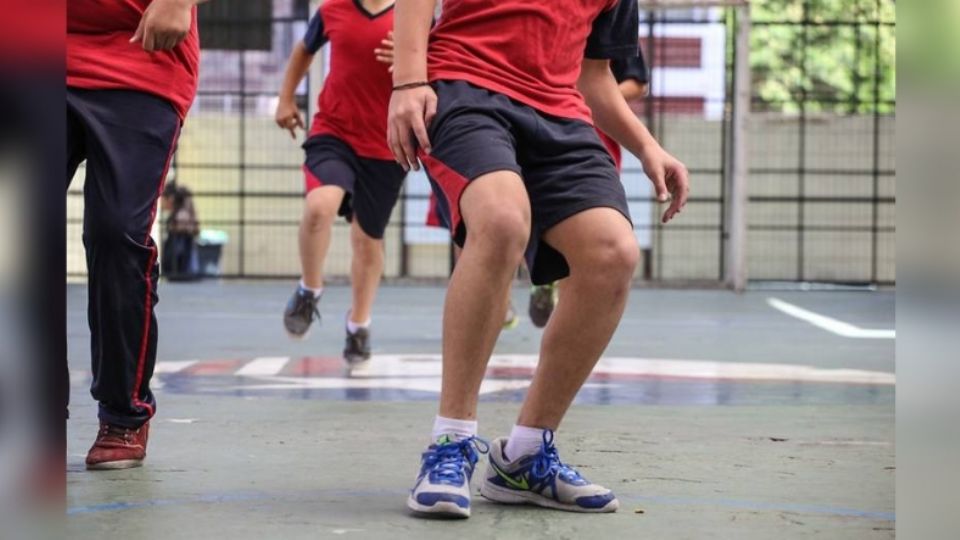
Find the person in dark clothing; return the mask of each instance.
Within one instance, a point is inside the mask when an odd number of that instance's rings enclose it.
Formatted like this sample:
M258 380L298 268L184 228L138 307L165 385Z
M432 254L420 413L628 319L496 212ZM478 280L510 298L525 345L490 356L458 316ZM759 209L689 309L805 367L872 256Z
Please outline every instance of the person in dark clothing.
M171 182L165 187L162 198L162 207L167 216L165 224L165 237L163 253L161 259L161 273L169 280L183 281L196 279L200 277L196 239L200 231L199 225L191 191L187 187L178 186L175 182Z
M196 4L207 0L70 0L66 19L66 189L81 163L85 162L83 237L88 271L88 320L91 333L91 395L98 403L100 428L85 460L88 469L117 469L140 466L146 455L150 419L156 414L157 404L150 386L156 360L158 327L154 308L157 302L158 250L151 233L161 193L184 120L196 95L200 59Z

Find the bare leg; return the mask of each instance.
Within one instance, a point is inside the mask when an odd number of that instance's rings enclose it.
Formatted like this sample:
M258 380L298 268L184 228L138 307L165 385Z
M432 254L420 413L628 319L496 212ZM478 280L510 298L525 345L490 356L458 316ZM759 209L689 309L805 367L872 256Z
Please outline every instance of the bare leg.
M518 425L548 429L557 428L575 396L596 364L618 325L624 309L632 277L639 258L639 250L630 224L618 211L608 208L595 208L576 214L547 231L545 240L565 255L571 270L570 276L560 283L563 302L559 302L544 332L541 345L540 359L532 384L519 415Z
M525 188L519 176L513 172L501 171L485 175L473 181L463 194L460 205L468 231L466 242L449 284L444 309L443 332L443 366L440 416L468 420L476 418L478 394L488 361L502 327L507 298L506 292L523 254L530 232L530 207Z
M362 229L354 218L351 228L352 259L351 266L351 275L353 298L350 319L353 323L362 324L371 319L372 307L384 268L383 240L370 237Z
M315 289L323 288L323 268L330 242L333 223L337 216L338 210L345 193L343 189L337 186L323 186L313 190L307 195L299 231L299 248L304 282L307 287Z

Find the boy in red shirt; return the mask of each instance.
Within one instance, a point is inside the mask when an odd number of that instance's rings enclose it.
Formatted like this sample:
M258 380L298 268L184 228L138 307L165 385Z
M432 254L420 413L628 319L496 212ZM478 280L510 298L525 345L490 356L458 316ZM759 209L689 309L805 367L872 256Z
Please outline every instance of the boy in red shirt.
M348 366L357 366L370 358L369 331L372 307L384 266L383 236L406 174L395 161L384 139L391 80L388 67L377 60L376 51L393 26L393 0L325 0L311 21L304 39L297 44L289 60L276 115L277 124L295 136L295 128L304 126L294 99L295 88L306 74L315 53L328 41L332 44L330 71L318 100L318 108L307 140L303 145L306 156L304 166L306 202L299 232L302 279L284 311L284 327L292 337L303 338L319 311L317 307L323 291L323 264L330 244L332 225L338 214L351 222L353 304L346 317L346 342L343 354Z
M537 371L511 435L489 444L489 466L480 490L484 498L507 504L529 504L580 512L612 512L620 505L611 491L589 481L560 460L553 434L608 342L621 318L639 253L617 168L592 127L594 123L640 158L661 202L674 197L662 220L670 221L687 201L688 181L685 167L657 144L625 103L608 64L610 59L637 55L638 15L636 0L555 0L547 3L518 0L445 0L439 24L430 32L435 0L399 0L396 10L394 88L390 104L388 138L395 157L403 166L417 168L421 159L438 194L441 213L450 217L454 240L465 247L450 282L444 312L442 391L430 447L423 453L420 471L406 503L416 513L465 517L470 515L470 479L478 457L476 416L478 391L501 326L511 274L525 255L535 285L562 279L562 297L544 333Z
M156 358L157 326L154 308L157 301L157 247L150 233L156 214L156 209L183 120L194 98L198 80L199 50L195 7L201 0L71 0L68 6L66 47L67 95L67 187L81 162L87 162L84 192L84 242L88 272L88 321L90 326L93 380L90 392L99 403L100 431L85 460L88 469L113 469L139 466L145 456L150 418L156 413L156 403L149 386Z

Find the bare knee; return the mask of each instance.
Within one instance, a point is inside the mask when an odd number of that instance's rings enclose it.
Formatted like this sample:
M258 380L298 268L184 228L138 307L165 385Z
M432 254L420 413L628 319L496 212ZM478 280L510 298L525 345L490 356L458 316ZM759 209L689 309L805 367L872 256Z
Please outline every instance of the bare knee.
M467 224L467 248L481 251L493 263L501 262L507 265L514 265L519 264L529 240L530 230L530 221L529 212L521 208L496 208L490 207L479 213L476 218Z
M336 218L337 208L323 200L313 201L308 200L307 204L305 207L302 222L304 227L310 231L318 231L331 225Z
M574 274L581 278L621 290L629 286L639 262L639 247L633 234L622 234L605 236L597 239L577 260L576 264L577 268L572 269Z

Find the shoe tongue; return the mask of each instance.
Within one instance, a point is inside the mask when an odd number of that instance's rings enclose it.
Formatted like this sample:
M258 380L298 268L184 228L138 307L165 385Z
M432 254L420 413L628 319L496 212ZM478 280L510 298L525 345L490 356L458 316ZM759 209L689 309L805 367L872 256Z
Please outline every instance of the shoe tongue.
M454 439L449 435L444 434L437 438L436 443L438 445L449 444L455 442L455 439Z

